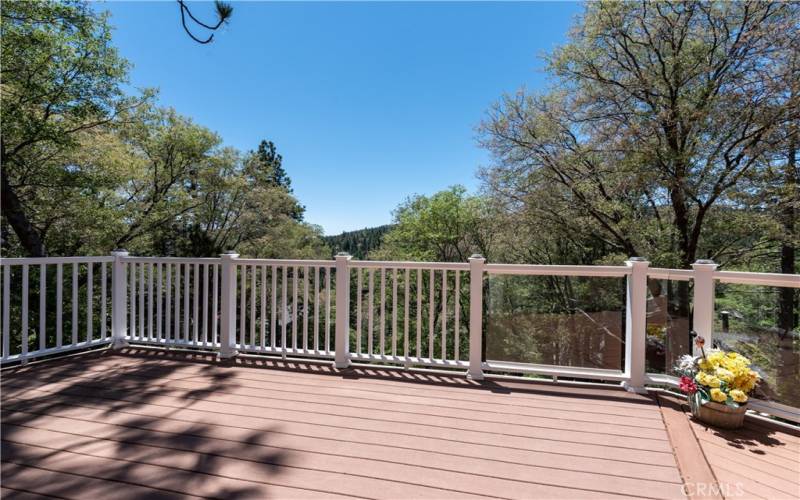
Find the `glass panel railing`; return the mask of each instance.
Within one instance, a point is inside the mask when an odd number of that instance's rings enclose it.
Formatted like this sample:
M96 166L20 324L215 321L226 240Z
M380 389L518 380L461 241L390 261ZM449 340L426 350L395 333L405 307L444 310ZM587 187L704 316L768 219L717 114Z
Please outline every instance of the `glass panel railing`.
M752 360L752 367L762 376L762 381L756 388L755 397L800 408L800 334L798 304L800 300L800 289L777 287L718 283L716 287L715 310L714 344L723 349L736 351Z
M625 290L626 282L624 278L549 276L495 276L488 278L486 329L486 360L494 361L622 370L624 366L625 312Z
M674 368L682 355L691 353L692 340L691 335L691 308L693 292L693 283L688 281L648 278L647 318L646 327L647 336L646 347L646 372L651 373L675 375Z

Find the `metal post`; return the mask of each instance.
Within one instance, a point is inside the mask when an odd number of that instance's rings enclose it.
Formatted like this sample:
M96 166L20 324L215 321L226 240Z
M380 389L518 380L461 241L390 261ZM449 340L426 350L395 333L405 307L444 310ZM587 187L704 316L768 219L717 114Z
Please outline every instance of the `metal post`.
M469 357L469 368L467 373L467 377L473 380L482 380L484 377L482 369L482 326L483 304L483 281L485 258L478 254L474 254L469 258L470 272L470 315L469 328L470 334Z
M226 359L234 357L239 354L235 347L236 311L235 313L236 302L237 268L234 260L240 255L231 251L221 254L221 307L220 330L220 350L219 355L220 359Z
M127 337L127 316L128 312L127 301L127 273L126 264L122 258L129 256L129 252L123 249L118 249L111 252L111 254L114 258L112 270L112 347L115 349L123 348L128 346Z
M715 290L715 286L713 274L718 265L711 260L698 260L692 265L694 272L693 309L693 329L697 335L704 338L706 350L713 347L713 333ZM700 355L699 349L695 346L693 346L696 355Z
M632 269L627 279L626 301L627 305L625 347L625 374L627 378L622 384L625 389L631 392L646 393L645 384L646 328L647 290L647 275L649 263L646 259L639 257L631 257L625 264Z
M334 364L335 368L340 369L346 368L350 365L349 346L349 319L350 275L349 262L352 258L348 253L340 253L335 256L336 264L336 307L335 330L335 360Z

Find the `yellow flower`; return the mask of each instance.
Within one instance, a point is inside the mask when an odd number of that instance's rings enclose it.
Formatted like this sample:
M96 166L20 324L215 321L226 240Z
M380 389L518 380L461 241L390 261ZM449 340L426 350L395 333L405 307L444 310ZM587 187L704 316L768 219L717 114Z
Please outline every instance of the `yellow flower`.
M733 400L738 403L743 403L747 401L748 397L743 391L736 389L730 391L730 395Z
M716 377L725 382L728 383L732 382L734 379L734 373L728 369L722 368L716 368Z
M709 387L720 387L720 381L717 377L704 372L699 372L695 378L697 382L698 382L702 385Z
M710 395L713 400L717 402L723 402L727 400L727 395L721 390L717 388L715 388L710 391Z
M712 364L714 368L718 367L723 361L725 358L724 352L716 350L718 351L711 351L705 358Z

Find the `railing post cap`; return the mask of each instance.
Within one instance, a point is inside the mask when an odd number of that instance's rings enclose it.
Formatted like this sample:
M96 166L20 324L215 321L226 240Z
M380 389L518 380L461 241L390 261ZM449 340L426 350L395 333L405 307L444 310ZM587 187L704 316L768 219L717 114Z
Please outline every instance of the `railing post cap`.
M633 256L626 259L625 264L629 267L645 267L649 266L649 261L644 257Z
M123 249L114 249L113 251L112 249L111 255L118 256L125 256L129 255L129 252L127 250Z
M338 252L335 257L338 260L345 259L345 260L353 258L352 257L352 256L346 252Z
M469 260L481 259L485 259L485 257L483 255L476 253L469 257Z
M713 260L709 259L697 259L692 265L693 268L698 269L716 269L717 265Z
M224 258L230 259L235 258L239 256L239 254L232 250L229 250L221 254L221 257Z

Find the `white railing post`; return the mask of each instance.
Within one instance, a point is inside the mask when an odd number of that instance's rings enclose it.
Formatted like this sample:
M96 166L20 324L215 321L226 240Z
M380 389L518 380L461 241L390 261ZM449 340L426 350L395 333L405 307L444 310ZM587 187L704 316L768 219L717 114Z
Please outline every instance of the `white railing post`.
M352 257L346 253L340 253L335 256L336 264L336 307L335 330L335 356L334 367L340 369L346 368L350 365L349 344L349 320L350 274L349 263Z
M704 338L705 342L705 346L708 350L713 347L713 333L715 292L714 273L718 265L711 260L698 260L692 265L694 272L693 309L693 329L696 334ZM693 345L695 355L700 355L699 349Z
M229 251L221 255L221 306L220 329L220 350L219 355L220 359L226 359L234 357L239 354L235 347L236 311L236 302L237 270L235 261L239 254Z
M647 290L647 275L649 263L646 259L639 257L631 257L625 264L632 269L627 279L626 306L625 363L625 374L627 378L622 384L625 389L631 392L646 392L645 385L646 328Z
M112 270L112 348L117 349L128 346L127 337L127 316L128 312L127 301L127 273L126 264L123 258L129 256L129 252L123 249L119 249L111 252L111 254L114 258Z
M483 278L484 274L485 258L478 254L474 254L469 258L470 272L470 312L469 329L470 333L469 358L469 368L467 373L467 377L474 380L482 380L484 377L482 369L482 348L483 284Z

